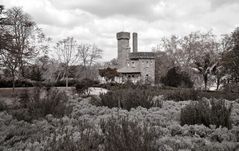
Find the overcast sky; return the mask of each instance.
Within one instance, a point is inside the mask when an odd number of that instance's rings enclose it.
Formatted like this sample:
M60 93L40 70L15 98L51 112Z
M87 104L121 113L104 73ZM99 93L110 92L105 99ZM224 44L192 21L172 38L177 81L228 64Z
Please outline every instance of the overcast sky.
M45 34L53 38L54 42L68 36L72 36L78 39L82 42L87 42L94 43L100 48L104 50L103 59L105 60L109 60L117 57L117 48L116 33L120 31L137 32L139 41L139 51L151 51L152 47L157 45L162 37L169 36L173 34L179 35L184 35L194 31L207 31L212 30L215 34L219 35L232 32L239 24L239 0L0 0L0 4L5 5L5 8L10 8L14 6L18 6L22 7L24 11L28 13L32 16L33 20L37 22L38 26L42 28Z

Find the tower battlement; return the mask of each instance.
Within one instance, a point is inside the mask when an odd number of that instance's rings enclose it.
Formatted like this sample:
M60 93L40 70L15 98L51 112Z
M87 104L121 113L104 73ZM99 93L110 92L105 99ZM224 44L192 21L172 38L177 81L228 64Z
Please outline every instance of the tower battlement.
M119 32L118 34L117 32L116 38L117 36L117 40L123 40L121 39L129 40L130 38L130 33L128 32Z

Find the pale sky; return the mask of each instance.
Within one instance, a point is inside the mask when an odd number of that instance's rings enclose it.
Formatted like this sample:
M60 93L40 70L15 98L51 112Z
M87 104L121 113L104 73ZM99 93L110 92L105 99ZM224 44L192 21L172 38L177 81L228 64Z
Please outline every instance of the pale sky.
M68 36L73 36L81 42L89 42L95 44L104 51L103 56L103 60L107 61L117 57L117 46L116 33L120 31L137 32L138 34L139 51L151 51L152 47L156 46L162 37L167 37L173 34L181 36L194 31L200 31L205 32L211 30L216 34L219 35L232 32L239 24L239 0L0 0L0 4L5 6L6 9L14 6L18 6L22 7L24 11L30 14L34 20L47 36L49 36L55 41L57 41Z

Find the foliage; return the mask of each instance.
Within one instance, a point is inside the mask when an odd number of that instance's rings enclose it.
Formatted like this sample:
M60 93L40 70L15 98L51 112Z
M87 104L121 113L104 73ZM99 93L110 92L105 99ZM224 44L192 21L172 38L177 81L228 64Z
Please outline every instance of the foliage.
M193 89L178 89L180 90L175 90L170 93L167 93L165 97L165 99L170 100L178 101L193 100L197 100L198 98L198 91L197 91Z
M0 112L6 110L7 108L7 107L6 103L2 100L0 100Z
M3 47L0 52L0 57L5 67L10 71L10 76L11 74L13 85L12 83L13 90L14 92L15 82L15 77L18 76L17 73L21 74L22 72L22 68L25 64L29 62L29 59L33 58L37 55L39 51L35 42L40 43L40 39L43 37L39 35L42 34L40 29L36 27L36 26L35 22L31 19L29 15L24 12L21 8L14 7L12 8L7 10L5 14L6 16L6 20L2 27L1 25L0 27L3 34Z
M225 49L223 57L223 65L226 69L228 74L229 73L231 76L231 80L232 78L233 82L238 82L239 76L239 68L238 70L239 60L239 27L237 27L232 33L232 34L227 37L224 38L225 44Z
M99 150L99 146L100 144L103 140L102 136L100 136L96 130L88 123L84 121L84 122L78 124L77 127L77 131L71 131L62 127L56 132L54 133L54 137L48 141L47 145L46 146L46 150L49 151L55 150L60 151L75 151L73 150L82 151L88 151L90 150L95 151ZM62 134L62 137L58 138L59 134Z
M203 100L193 102L182 109L180 117L181 125L188 124L190 125L195 124L204 124L205 126L216 125L217 127L221 126L226 127L230 129L232 126L230 116L232 108L232 106L227 107L226 103L225 105L225 100L219 100L211 99L213 100L201 99Z
M207 127L203 125L185 125L181 126L179 123L180 117L180 110L192 101L183 101L179 102L162 100L164 101L162 108L153 107L148 109L140 107L138 107L129 111L122 109L103 107L105 106L96 106L89 103L89 98L75 98L70 96L67 106L72 106L73 109L69 116L65 115L64 117L53 117L52 115L48 115L43 118L34 120L30 123L23 121L19 121L15 119L5 111L0 113L1 124L0 125L0 148L3 150L105 150L106 148L116 148L129 150L133 147L135 142L145 149L147 147L151 150L157 149L158 150L211 150L236 150L238 146L239 130L237 125L232 125L232 129L213 126ZM238 123L238 116L239 104L233 100L233 107L231 116L234 124ZM110 142L108 142L114 138L118 138ZM126 139L129 143L125 142Z
M174 67L170 69L167 73L165 77L161 77L161 81L164 85L168 86L177 87L185 87L189 88L193 87L193 83L187 73L179 71L179 67Z
M100 82L86 78L84 79L83 79L75 85L76 91L80 94L82 94L88 96L89 94L88 88L98 84Z
M33 83L29 81L25 80L16 80L15 82L15 86L18 87L32 87L33 85ZM8 88L12 87L12 80L6 79L0 79L0 88Z
M108 81L110 80L113 81L115 77L119 75L119 73L118 73L116 68L112 68L114 69L107 67L109 68L103 69L99 69L99 74L101 77L105 77L107 82Z
M101 100L100 99L101 106L108 106L109 108L118 107L129 110L132 108L136 108L139 106L143 107L148 109L149 108L153 106L153 102L152 101L155 94L149 91L140 89L134 89L130 88L128 89L118 89L120 90L111 91L105 94L101 94L100 96Z
M169 58L170 61L167 61L167 64L173 64L170 66L174 66L179 67L188 74L188 75L194 82L195 86L197 86L197 84L201 88L203 81L205 85L209 80L208 78L211 74L208 69L212 67L211 65L215 64L217 62L218 56L220 50L220 44L217 40L216 36L210 31L205 33L199 31L197 32L193 32L189 34L182 37L177 36L173 35L171 37L167 38L163 38L157 49L161 51L165 52L164 59ZM207 54L210 54L210 66L207 61L207 59ZM199 74L195 74L194 69L196 69ZM200 78L199 75L204 75ZM167 69L167 65L165 65L166 67ZM206 61L207 63L204 62Z
M113 151L111 150L118 151L136 151L134 150L141 151L152 151L157 150L157 149L155 145L155 141L154 136L155 138L155 133L153 129L149 124L143 123L143 126L139 126L137 122L130 121L129 119L122 117L124 118L110 118L107 122L103 121L101 123L101 127L102 131L105 136L104 143L104 150L107 151Z
M211 75L217 66L219 64L212 58L215 57L215 54L211 53L213 52L209 52L200 57L197 57L200 59L195 59L195 67L197 70L199 75L200 73L203 77L204 85L205 90L207 90L208 81L209 77L209 75Z
M67 97L65 93L58 90L52 88L48 90L43 90L40 88L34 88L32 93L27 91L20 96L20 106L16 109L11 110L10 113L19 120L22 120L31 121L34 119L36 119L44 117L49 114L51 114L57 117L61 117L65 115L69 110L70 109L66 107Z

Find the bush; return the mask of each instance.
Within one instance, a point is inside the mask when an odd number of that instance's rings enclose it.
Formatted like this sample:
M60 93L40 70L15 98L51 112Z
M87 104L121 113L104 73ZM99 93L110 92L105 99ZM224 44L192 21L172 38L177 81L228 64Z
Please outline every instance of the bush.
M0 112L6 110L7 108L7 107L6 103L2 100L0 100Z
M225 100L219 100L213 99L211 100L203 99L199 101L192 102L188 105L181 109L181 115L180 117L181 125L187 124L190 125L199 124L203 124L208 127L211 125L215 125L218 127L220 126L229 128L230 129L232 125L230 118L232 106L227 107Z
M62 80L58 81L52 84L56 87L65 87L66 85L66 80ZM74 85L80 81L77 80L68 80L68 86L76 86Z
M96 151L100 150L109 151L152 151L157 150L156 144L155 140L156 136L154 128L151 125L144 123L140 125L136 122L131 121L127 118L121 118L119 117L117 118L112 117L107 120L101 120L98 127L93 126L85 121L80 122L80 123L74 131L69 130L65 127L61 127L53 133L53 138L49 139L45 148L45 150L50 151L54 150L61 151L71 151L75 150L80 151Z
M80 81L80 82L75 85L76 91L80 94L82 94L88 96L89 94L88 88L96 85L100 83L99 82L94 80L88 79L87 78Z
M171 92L166 94L165 98L168 100L180 101L191 100L197 100L198 98L198 91L197 91L193 89L181 89L172 91Z
M153 151L158 149L155 146L155 133L152 126L150 126L144 123L143 126L138 125L137 123L129 120L130 119L124 118L110 118L107 122L103 121L101 121L101 127L102 131L105 136L104 143L104 150L107 151Z
M27 91L20 96L20 106L16 109L11 111L11 113L16 119L20 120L24 120L29 122L33 120L33 119L37 119L43 117L44 117L48 114L52 114L56 117L62 117L67 113L69 108L66 107L66 103L68 99L65 93L53 88L46 90L39 88L34 88L32 92Z
M101 106L108 106L109 108L118 107L129 110L132 108L135 108L139 106L143 107L148 109L149 108L153 106L154 102L152 101L155 94L150 91L138 89L134 89L130 88L128 89L121 89L113 91L111 91L105 94L100 94L101 102L100 101Z
M98 151L101 143L103 142L103 138L99 135L96 129L89 124L84 121L85 122L80 123L77 130L79 131L70 131L61 127L58 132L53 133L53 139L47 142L46 151Z
M188 74L185 72L181 72L179 68L178 67L174 67L170 69L169 70L166 75L166 76L161 78L160 80L165 86L180 87L187 88L191 88L193 87L193 83L190 78Z
M15 83L15 87L33 87L33 83L29 81L25 80L16 80ZM1 79L0 82L0 88L11 88L13 84L12 80L6 79Z

